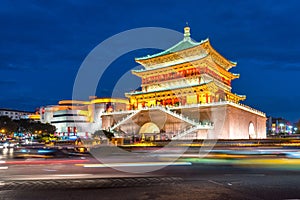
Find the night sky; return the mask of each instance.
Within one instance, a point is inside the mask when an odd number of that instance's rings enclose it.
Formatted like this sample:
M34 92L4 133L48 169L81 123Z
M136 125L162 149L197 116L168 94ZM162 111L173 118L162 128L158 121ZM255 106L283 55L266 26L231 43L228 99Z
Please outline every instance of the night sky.
M269 116L283 117L294 122L300 118L299 88L300 66L300 1L296 0L280 1L263 1L259 0L247 1L182 1L168 0L160 1L87 1L62 1L58 0L44 1L27 1L1 0L0 5L0 36L1 40L0 57L0 107L4 108L19 109L31 111L40 106L56 104L59 100L72 98L72 90L75 77L81 64L90 51L107 38L123 31L140 27L163 27L182 32L187 21L191 29L192 38L198 41L209 38L212 45L223 56L238 63L236 67L229 71L240 74L240 78L233 81L233 93L244 94L248 97L243 103L263 111ZM137 66L133 58L157 52L152 49L128 53L112 64L111 69L107 71L107 84L97 90L97 96L107 96L120 75ZM136 87L140 86L140 80L136 78Z

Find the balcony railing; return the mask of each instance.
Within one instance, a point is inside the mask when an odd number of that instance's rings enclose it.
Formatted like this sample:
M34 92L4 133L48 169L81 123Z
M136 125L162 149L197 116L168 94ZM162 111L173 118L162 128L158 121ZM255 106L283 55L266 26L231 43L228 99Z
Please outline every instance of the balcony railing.
M188 108L192 108L203 107L213 106L224 105L228 104L233 106L238 107L245 110L253 113L258 114L265 117L266 116L264 112L258 110L246 105L240 103L236 103L231 101L220 101L218 102L207 103L195 104L188 104L184 105L172 106L167 107L161 106L147 107L141 108L142 110L153 109L162 109L170 114L176 114L176 117L178 117L178 114L174 113L172 110ZM101 113L101 115L106 115L125 114L129 114L136 111L137 110L126 110L122 111L118 111L107 113Z
M191 119L184 115L175 113L173 110L188 108L192 108L214 106L230 105L259 115L265 117L265 113L255 109L243 104L229 101L219 101L221 102L216 102L200 104L189 104L171 107L156 106L152 107L145 107L141 109L137 110L133 110L119 111L108 113L102 113L102 115L128 114L129 112L129 115L128 115L119 121L113 126L112 125L111 130L115 129L126 121L131 118L142 110L157 110L157 109L162 111L173 116L174 117L186 122L192 125L192 126L191 130L187 130L180 134L181 135L188 131L188 132L194 130L202 128L210 128L213 126L212 122L204 122L197 119Z
M233 106L238 107L245 110L253 113L258 114L265 117L265 113L255 109L251 107L240 103L236 103L231 101L222 101L218 102L207 103L199 104L189 104L171 107L170 106L171 111L173 109L193 108L198 107L204 107L213 106L224 105L228 104Z

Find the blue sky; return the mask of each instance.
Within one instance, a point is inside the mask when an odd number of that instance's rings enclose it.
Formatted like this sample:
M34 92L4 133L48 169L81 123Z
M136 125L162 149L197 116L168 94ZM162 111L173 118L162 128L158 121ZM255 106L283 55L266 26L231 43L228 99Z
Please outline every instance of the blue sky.
M45 105L55 104L62 99L70 99L72 95L72 88L76 74L83 60L94 47L109 37L126 30L141 27L162 27L176 30L181 32L187 21L190 25L193 38L198 41L209 38L214 48L227 58L239 64L230 71L241 75L239 79L233 81L233 92L247 95L247 99L244 103L261 110L272 116L283 117L296 122L300 117L299 91L300 59L300 1L257 1L178 1L174 0L156 1L59 1L19 1L1 0L0 5L0 36L1 40L0 57L0 107L29 110ZM153 50L131 52L123 56L112 64L112 68L110 74L114 74L114 79L107 79L107 82L117 80L121 73L127 71L135 66L134 58L154 52ZM98 89L97 96L105 96L114 83Z

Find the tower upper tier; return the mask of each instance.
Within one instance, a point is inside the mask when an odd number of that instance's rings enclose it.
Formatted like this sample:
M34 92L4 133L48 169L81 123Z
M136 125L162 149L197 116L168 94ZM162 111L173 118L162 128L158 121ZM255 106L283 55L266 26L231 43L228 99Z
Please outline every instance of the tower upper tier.
M236 63L229 60L225 58L216 51L211 45L208 38L200 42L196 42L191 39L190 34L190 28L185 26L184 31L184 36L182 40L173 46L163 51L156 54L145 56L146 57L135 58L135 61L144 66L146 70L156 68L161 68L176 64L179 64L183 62L191 61L201 59L206 57L210 57L213 61L223 68L228 71L232 67L236 66Z

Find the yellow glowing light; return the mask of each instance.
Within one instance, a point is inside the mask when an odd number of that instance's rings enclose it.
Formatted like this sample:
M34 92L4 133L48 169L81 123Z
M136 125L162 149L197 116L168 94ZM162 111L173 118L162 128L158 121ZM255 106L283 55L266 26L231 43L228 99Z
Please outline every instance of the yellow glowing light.
M87 101L72 100L61 100L60 102L59 100L59 105L70 104L85 104L86 105L91 103Z
M59 101L59 105L64 106L62 105L71 104L77 104L86 105L100 103L120 103L129 104L128 100L127 99L115 98L97 98L95 99L90 100L92 101L87 101L71 100L63 100Z
M97 103L120 103L129 104L128 100L126 99L109 98L108 98L101 98L97 99L94 99L90 102L94 104Z
M38 120L40 119L40 115L29 115L29 117L28 115L29 119Z
M90 115L89 112L90 111L80 110L78 114L80 115L89 116Z

